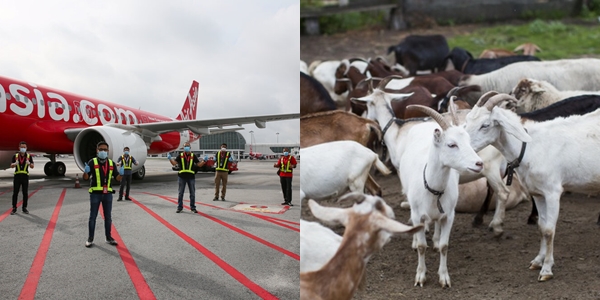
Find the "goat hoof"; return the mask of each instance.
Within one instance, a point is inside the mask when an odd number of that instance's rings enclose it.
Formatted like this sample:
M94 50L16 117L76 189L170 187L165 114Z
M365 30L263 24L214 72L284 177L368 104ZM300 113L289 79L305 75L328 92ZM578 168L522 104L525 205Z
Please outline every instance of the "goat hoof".
M538 277L538 281L540 282L544 282L549 280L553 278L553 275L551 274L547 275L541 275Z
M542 268L542 266L540 265L538 265L532 262L533 263L530 263L529 269L532 270L538 270Z

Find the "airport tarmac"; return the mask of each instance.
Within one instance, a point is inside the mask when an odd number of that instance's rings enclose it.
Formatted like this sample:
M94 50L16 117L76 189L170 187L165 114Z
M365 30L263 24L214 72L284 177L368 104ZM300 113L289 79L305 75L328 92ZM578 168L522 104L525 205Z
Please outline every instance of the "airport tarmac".
M186 188L184 212L177 214L177 173L172 171L166 158L149 158L146 162L146 178L140 181L134 180L131 186L131 201L118 202L116 193L113 202L113 236L119 243L117 247L104 243L104 219L99 215L96 224L94 246L88 249L84 246L88 233L89 203L88 182L84 182L72 158L61 159L67 165L67 175L61 178L48 178L42 173L46 158L37 157L30 176L28 214L21 213L21 195L17 215L11 215L13 169L0 170L0 293L3 299L263 299L299 299L299 222L300 218L299 185L300 163L296 169L293 184L293 208L280 205L283 200L278 176L273 166L274 160L260 161L241 160L238 171L229 175L226 201L212 201L214 193L214 173L197 173L196 178L196 202L198 214L189 211L189 195ZM76 173L83 188L74 188Z

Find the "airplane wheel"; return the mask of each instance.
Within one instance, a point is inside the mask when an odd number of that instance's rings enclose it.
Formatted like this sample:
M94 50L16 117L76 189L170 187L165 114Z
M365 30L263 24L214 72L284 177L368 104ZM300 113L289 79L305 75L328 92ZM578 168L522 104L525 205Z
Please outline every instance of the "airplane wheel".
M137 172L132 175L133 179L140 180L142 180L145 176L145 166L141 166L143 167L137 171Z
M44 167L44 172L47 176L51 176L53 175L52 168L52 164L53 166L52 162L47 162Z
M66 171L66 167L64 163L62 162L56 162L52 167L53 175L58 176L65 176Z

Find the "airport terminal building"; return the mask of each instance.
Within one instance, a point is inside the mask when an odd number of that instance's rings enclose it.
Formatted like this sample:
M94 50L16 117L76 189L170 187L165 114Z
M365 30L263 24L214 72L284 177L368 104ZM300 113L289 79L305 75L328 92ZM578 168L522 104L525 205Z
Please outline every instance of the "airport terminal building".
M226 143L228 150L232 152L236 159L249 159L250 149L252 145L252 153L259 153L263 155L267 158L276 158L282 155L284 146L285 147L289 148L292 155L297 156L299 153L300 146L298 143L294 144L282 143L260 144L255 144L251 145L247 143L244 137L238 132L225 132L206 136L202 136L199 140L192 143L191 147L193 151L202 157L206 155L213 156L219 151L222 143Z

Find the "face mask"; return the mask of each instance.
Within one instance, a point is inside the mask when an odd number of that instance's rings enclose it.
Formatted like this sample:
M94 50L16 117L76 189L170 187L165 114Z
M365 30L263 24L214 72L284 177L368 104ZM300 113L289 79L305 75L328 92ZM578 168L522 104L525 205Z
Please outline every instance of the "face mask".
M106 159L108 154L107 153L106 151L99 151L98 154L98 158L102 159Z
M191 147L189 146L185 146L184 149L185 152L190 152L191 151Z
M20 152L23 153L27 152L26 151L26 148L20 148Z
M226 148L222 147L221 150L222 151L226 151Z
M284 156L288 156L289 152L283 152Z
M124 155L129 155L129 151L124 151Z

